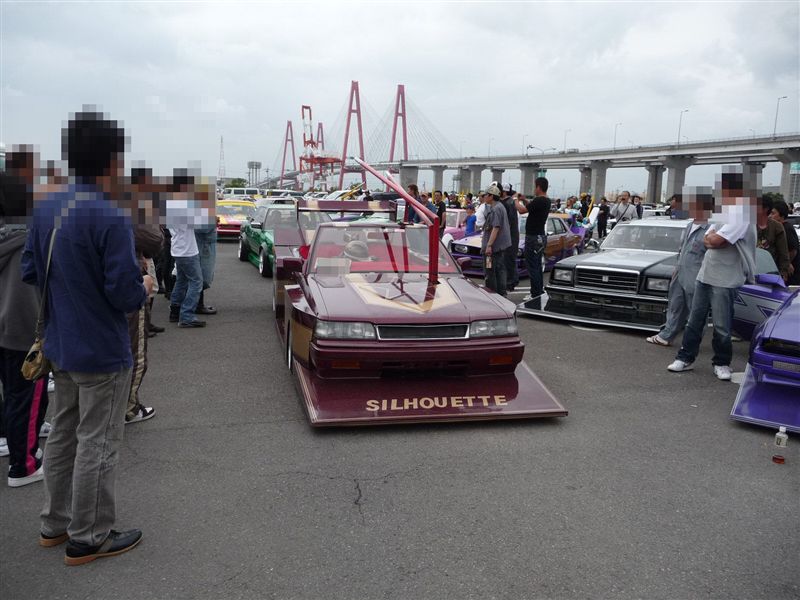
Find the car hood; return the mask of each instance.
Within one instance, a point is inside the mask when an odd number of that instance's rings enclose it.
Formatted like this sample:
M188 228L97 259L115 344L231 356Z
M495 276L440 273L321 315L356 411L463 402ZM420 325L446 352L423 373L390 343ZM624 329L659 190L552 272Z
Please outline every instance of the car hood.
M476 285L460 275L440 275L438 285L428 285L427 274L365 273L353 273L345 275L311 275L306 279L316 306L317 316L322 319L360 321L368 320L374 323L467 323L474 320L510 318L514 315L515 307L511 302Z
M673 252L642 250L614 249L610 250L602 250L596 253L587 253L563 259L557 263L559 267L573 267L577 265L588 267L626 268L636 270L641 272L656 266L666 266L673 267L677 262L677 253Z
M800 290L799 290L786 300L782 307L770 317L768 322L765 326L762 333L762 338L778 338L787 341L800 343Z

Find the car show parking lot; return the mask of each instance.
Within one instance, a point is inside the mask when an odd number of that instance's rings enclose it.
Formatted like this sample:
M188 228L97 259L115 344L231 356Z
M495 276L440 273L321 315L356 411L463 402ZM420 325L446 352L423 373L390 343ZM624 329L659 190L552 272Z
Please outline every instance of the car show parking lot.
M643 333L575 327L563 322L518 318L519 334L525 345L524 361L570 413L566 418L315 430L308 424L272 318L272 282L238 259L236 243L218 245L216 276L207 296L220 310L202 331L172 327L149 342L149 371L139 394L158 411L154 419L126 427L117 490L117 526L143 529L141 548L112 562L97 561L79 570L64 567L62 551L37 547L38 519L44 491L38 486L0 492L0 545L9 549L0 565L0 598L598 598L787 598L800 596L798 496L800 492L800 440L791 436L792 452L783 466L772 463L773 430L737 423L728 417L739 386L718 381L710 369L710 335L706 336L694 372L675 374L665 370L677 350L645 344ZM734 344L733 371L745 370L747 342ZM158 295L152 321L167 326L168 303ZM526 293L523 288L508 298L518 304Z

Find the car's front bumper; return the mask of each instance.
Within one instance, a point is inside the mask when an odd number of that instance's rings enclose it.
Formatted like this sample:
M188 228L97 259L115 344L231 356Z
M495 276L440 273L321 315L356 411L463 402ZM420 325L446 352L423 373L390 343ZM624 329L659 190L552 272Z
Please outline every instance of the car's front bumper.
M397 374L406 374L410 376L424 372L435 372L453 375L477 375L511 373L522 359L525 347L518 337L506 337L453 340L391 340L367 341L313 339L310 346L310 359L318 376L322 378L364 377L373 378Z
M548 285L545 294L519 304L516 313L594 325L624 328L656 332L660 330L666 319L667 299L647 296L626 295Z

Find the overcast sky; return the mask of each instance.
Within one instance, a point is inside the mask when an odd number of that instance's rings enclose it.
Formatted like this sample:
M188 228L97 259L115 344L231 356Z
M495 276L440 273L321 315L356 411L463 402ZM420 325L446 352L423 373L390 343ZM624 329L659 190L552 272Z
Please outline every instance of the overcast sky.
M375 111L370 123L374 128L393 101L397 83L404 83L409 100L439 131L445 145L469 155L520 153L523 143L562 149L566 129L568 148L611 147L616 122L618 146L675 141L680 113L685 108L681 135L696 140L772 133L777 97L781 96L778 132L800 132L800 6L799 2L703 3L557 3L499 2L241 3L113 2L15 3L4 0L0 6L1 81L0 140L6 144L36 143L46 158L58 158L62 121L86 103L96 104L124 123L131 140L130 160L145 160L160 173L199 160L206 175L217 174L220 136L224 135L227 176L246 176L246 161L257 160L273 170L281 148L287 119L292 119L299 151L302 135L300 105L309 103L330 134L343 129L342 118L351 80L359 80L363 101ZM610 169L606 188L643 189L647 180L644 169ZM550 171L553 191L577 186L578 172ZM687 183L711 185L714 169L695 167L687 172ZM777 184L780 170L774 165L765 168L764 185ZM409 114L413 129L425 129L418 114ZM511 171L505 179L517 183L519 175ZM431 173L419 173L430 187ZM423 156L425 148L410 148Z

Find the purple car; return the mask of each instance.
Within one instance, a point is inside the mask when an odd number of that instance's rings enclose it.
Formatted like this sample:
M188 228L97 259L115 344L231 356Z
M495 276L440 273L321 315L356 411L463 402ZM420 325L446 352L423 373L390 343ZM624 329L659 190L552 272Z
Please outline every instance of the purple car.
M738 420L774 428L784 426L791 431L800 432L800 289L789 296L783 305L755 329L751 342L749 360L743 381L731 412L731 418Z

